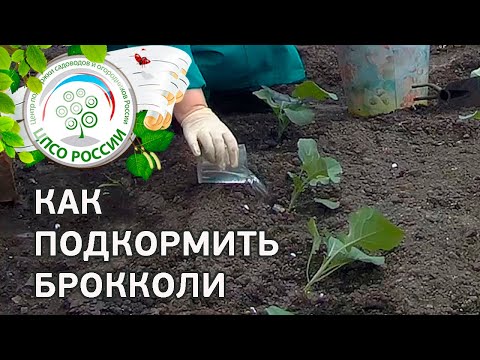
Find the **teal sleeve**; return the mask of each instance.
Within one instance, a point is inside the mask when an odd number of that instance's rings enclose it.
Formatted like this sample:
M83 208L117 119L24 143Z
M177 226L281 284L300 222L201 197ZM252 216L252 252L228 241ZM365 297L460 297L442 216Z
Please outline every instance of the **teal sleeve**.
M190 45L168 45L179 49L187 53L191 57L192 61L187 73L187 77L190 83L188 89L196 89L205 87L206 83L204 78L198 66L195 61L192 50ZM139 45L127 45L130 47L141 46Z

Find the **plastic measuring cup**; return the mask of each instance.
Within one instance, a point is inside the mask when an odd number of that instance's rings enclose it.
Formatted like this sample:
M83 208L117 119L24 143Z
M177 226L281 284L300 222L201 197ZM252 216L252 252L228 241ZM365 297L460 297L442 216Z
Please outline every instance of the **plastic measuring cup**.
M199 159L197 165L197 178L199 184L207 183L224 184L249 184L257 194L261 196L268 196L268 191L266 187L254 173L248 168L246 148L244 144L239 144L239 166L235 168L228 167L224 170L222 170L216 165L209 162L201 156Z

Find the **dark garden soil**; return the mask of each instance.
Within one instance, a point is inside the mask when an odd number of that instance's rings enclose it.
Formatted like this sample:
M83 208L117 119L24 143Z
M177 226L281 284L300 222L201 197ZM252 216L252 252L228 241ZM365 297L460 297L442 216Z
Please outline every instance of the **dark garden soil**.
M126 172L122 160L95 170L80 171L45 162L32 169L17 166L16 173L21 201L15 205L0 205L0 314L251 314L254 307L260 314L268 305L276 305L303 314L443 314L480 313L480 123L474 120L460 121L458 111L430 107L403 111L369 120L354 118L346 113L333 46L301 46L301 50L310 78L340 95L340 102L319 105L315 124L301 129L291 127L284 142L276 147L269 139L277 121L271 113L220 115L248 149L250 166L267 185L273 198L263 203L246 187L197 184L195 163L181 136L177 136L169 150L163 154L163 171L156 173L150 181L135 180ZM179 248L166 257L132 258L120 257L106 263L97 258L87 263L79 259L35 257L33 233L38 230L54 230L57 224L58 231L77 230L86 238L89 231L130 229L134 231L190 230L196 232L201 230L264 229L280 246L278 254L271 258L247 257L206 258L199 256L183 257ZM85 299L77 292L68 294L64 299L37 299L33 297L32 274L39 272L73 272L80 274L87 272L169 272L175 277L185 272L226 272L226 298L194 299L190 297L167 299L137 297L132 299ZM405 231L406 237L402 245L386 256L386 266L382 268L360 264L347 267L316 285L313 298L307 299L301 294L305 281L305 268L311 242L305 223L312 216L317 217L320 228L345 229L347 216L364 205L374 206ZM341 199L341 207L335 211L326 211L319 206L303 205L291 214L273 211L272 204L287 206L291 190L287 172L296 170L296 143L299 137L312 137L318 141L322 152L338 159L344 168L343 182L331 193ZM101 199L103 215L35 215L34 190L54 188L61 193L66 189L92 189L111 181L107 178L122 181L123 187L103 188ZM449 46L441 51L432 45L431 80L442 85L451 80L468 77L471 70L480 67L480 46Z

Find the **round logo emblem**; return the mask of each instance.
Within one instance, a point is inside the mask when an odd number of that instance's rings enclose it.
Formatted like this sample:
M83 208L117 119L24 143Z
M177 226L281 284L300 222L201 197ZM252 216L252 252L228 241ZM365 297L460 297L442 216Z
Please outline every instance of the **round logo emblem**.
M89 168L101 166L119 157L131 143L136 115L136 103L134 93L128 80L119 69L109 62L94 63L81 56L63 56L51 62L43 74L38 76L44 87L39 95L27 90L24 103L25 125L26 131L33 144L47 157L65 166L80 168Z

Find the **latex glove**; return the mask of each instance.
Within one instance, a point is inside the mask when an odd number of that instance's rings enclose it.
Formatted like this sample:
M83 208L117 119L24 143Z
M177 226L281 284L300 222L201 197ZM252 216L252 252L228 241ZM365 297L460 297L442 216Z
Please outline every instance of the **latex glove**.
M216 164L223 170L227 165L234 168L238 167L238 160L239 150L237 141L235 137L229 129L213 112L210 108L206 107L194 111L185 117L181 124L185 138L191 150L195 156L202 156L210 162Z

